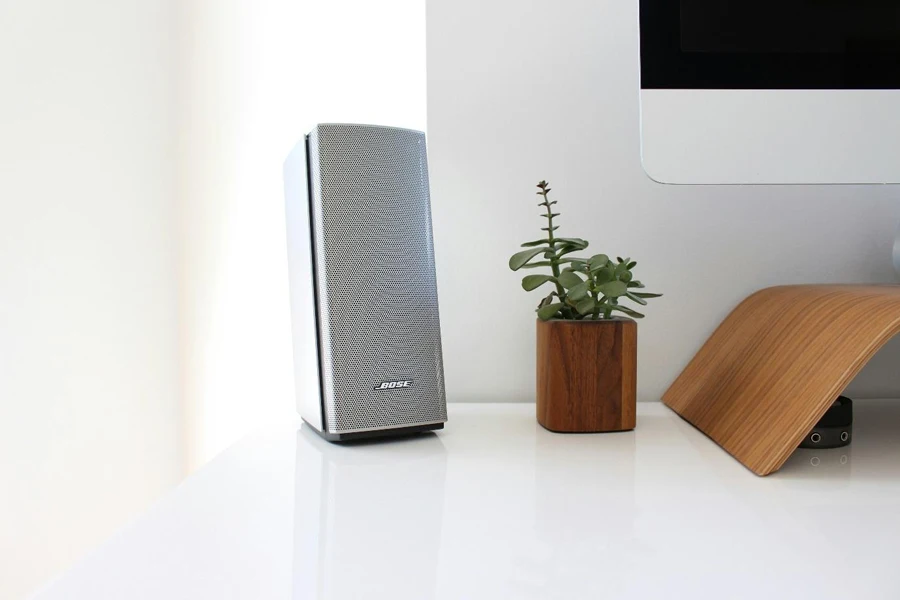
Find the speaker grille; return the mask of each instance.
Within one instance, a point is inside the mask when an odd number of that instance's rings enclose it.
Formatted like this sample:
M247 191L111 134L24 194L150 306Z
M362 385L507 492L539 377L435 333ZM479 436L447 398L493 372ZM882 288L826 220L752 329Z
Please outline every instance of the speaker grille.
M319 295L320 346L323 354L323 401L328 431L338 432L446 421L446 412L425 141L424 134L410 130L372 126L327 124L318 126L309 136L314 231ZM378 383L403 380L412 382L409 387L375 390Z

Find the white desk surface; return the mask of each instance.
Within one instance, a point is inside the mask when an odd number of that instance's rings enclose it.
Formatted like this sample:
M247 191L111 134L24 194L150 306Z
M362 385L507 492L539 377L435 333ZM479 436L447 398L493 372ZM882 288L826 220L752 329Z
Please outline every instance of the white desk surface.
M426 600L631 598L796 599L900 598L900 402L858 401L853 445L848 449L797 452L779 473L760 479L661 404L640 404L636 432L594 435L558 435L536 425L533 404L450 405L450 421L443 432L396 441L334 446L293 422L280 431L248 438L225 452L157 503L154 508L38 593L39 599L357 599Z

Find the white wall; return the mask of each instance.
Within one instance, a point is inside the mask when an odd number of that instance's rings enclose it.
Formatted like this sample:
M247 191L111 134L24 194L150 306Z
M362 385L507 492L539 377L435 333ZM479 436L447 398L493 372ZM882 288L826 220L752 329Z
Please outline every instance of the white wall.
M362 0L305 1L285 0L191 0L182 3L181 64L180 236L183 241L181 280L183 383L190 468L197 467L251 429L273 420L292 418L294 408L282 176L282 162L295 143L318 122L349 122L390 124L423 129L425 124L425 0L393 0L375 3Z
M562 216L560 234L589 238L592 250L630 256L639 262L637 272L653 291L667 294L648 307L639 330L639 399L657 400L714 328L743 297L761 287L785 282L892 282L891 245L900 213L900 191L895 187L668 187L652 183L642 172L639 155L639 114L638 3L609 0L429 0L427 13L429 143L434 222L449 400L532 400L534 380L534 308L539 292L524 293L519 286L521 275L507 270L507 260L521 242L536 238L542 224L534 194L536 181L549 179ZM883 351L851 387L857 395L898 395L900 342Z
M177 347L174 199L172 52L169 37L173 24L172 3L131 0L35 0L0 3L0 566L0 598L18 597L48 578L110 534L178 480L182 471L178 424Z

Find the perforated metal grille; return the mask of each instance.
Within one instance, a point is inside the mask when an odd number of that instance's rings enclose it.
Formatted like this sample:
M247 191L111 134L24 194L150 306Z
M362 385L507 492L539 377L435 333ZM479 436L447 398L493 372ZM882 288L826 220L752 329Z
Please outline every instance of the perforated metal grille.
M425 142L424 134L410 130L371 126L327 124L316 127L309 139L319 297L320 341L323 352L323 395L327 429L334 432L446 421L446 413ZM373 388L383 381L412 380L410 387L381 390Z

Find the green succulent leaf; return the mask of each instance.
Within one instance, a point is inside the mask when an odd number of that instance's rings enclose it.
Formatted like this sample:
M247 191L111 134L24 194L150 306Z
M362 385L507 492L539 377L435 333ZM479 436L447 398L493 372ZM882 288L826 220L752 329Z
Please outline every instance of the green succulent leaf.
M524 290L531 291L539 287L549 281L556 281L555 278L549 275L526 275L522 281L522 286Z
M585 315L591 313L594 309L595 305L595 301L592 297L588 296L581 300L576 304L576 309L580 314Z
M559 242L568 247L571 247L579 250L587 248L589 244L587 241L579 238L556 238L556 241Z
M626 295L627 291L627 285L621 281L614 280L597 286L597 290L603 295L610 298L617 298Z
M541 230L548 231L554 231L558 229L560 227L556 226L554 226L551 228L545 227L541 228Z
M525 268L527 269L541 267L545 267L552 266L552 263L549 261L537 261L535 262L531 262L524 265L520 268Z
M627 287L630 288L642 288L646 287L641 282L637 280L633 280L633 281L627 283Z
M627 271L627 267L626 263L624 263L620 262L615 268L615 269L614 273L616 278L620 278L622 274L623 274Z
M581 263L582 265L587 264L587 259L579 257L568 257L560 259L559 263Z
M538 318L545 321L555 316L564 305L561 303L552 303L539 308L537 312Z
M590 283L589 281L585 281L569 289L567 296L573 300L578 301L584 297L588 295Z
M551 292L549 295L544 298L543 298L538 307L539 309L552 303L553 298L556 294L556 292Z
M583 271L587 263L582 260L576 259L571 259L571 268L577 271Z
M598 286L611 282L614 278L613 271L613 267L606 267L593 272L592 275L595 281Z
M647 301L644 299L630 292L625 295L629 298L629 299L641 305L647 305Z
M548 239L544 239L540 240L537 240L521 244L522 247L532 247L539 246L545 244L549 244L550 240Z
M589 259L589 263L591 271L595 271L605 267L609 262L609 257L604 254L598 254L593 256Z
M629 271L634 269L634 268L637 264L637 262L636 261L632 261L627 263L627 268Z
M644 318L645 315L634 310L620 305L611 306L611 310L615 311L619 311L630 316L634 318Z
M631 281L633 277L633 275L631 271L627 270L626 271L622 273L619 277L620 280L625 282L627 283Z
M629 295L633 295L642 298L646 299L662 297L662 294L650 293L634 292L630 292Z
M562 246L558 255L559 258L574 252L578 252L580 249L576 247L568 246Z
M521 251L513 255L509 260L509 267L514 271L518 270L534 257L539 254L545 252L545 248L532 248L527 250Z
M560 274L559 278L559 282L564 288L569 289L574 287L583 283L583 279L571 271L567 271Z

